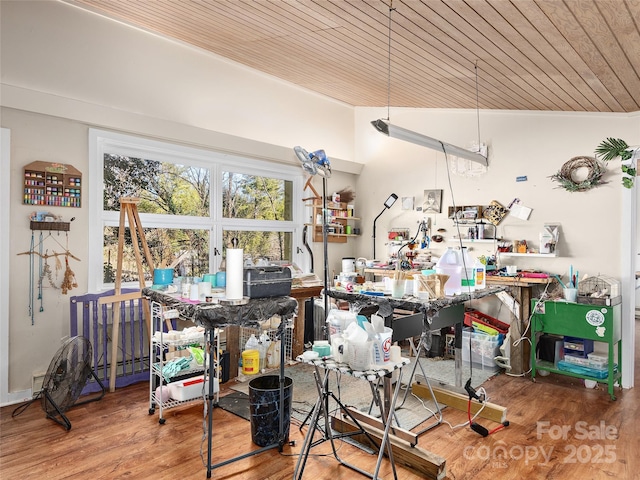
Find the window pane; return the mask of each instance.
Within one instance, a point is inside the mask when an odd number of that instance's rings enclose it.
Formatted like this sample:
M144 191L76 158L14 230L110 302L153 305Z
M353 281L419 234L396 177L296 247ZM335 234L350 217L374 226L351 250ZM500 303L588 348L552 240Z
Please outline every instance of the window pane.
M288 221L292 220L292 193L293 181L228 172L223 172L222 180L223 198L223 218L234 218L264 220L273 220Z
M209 272L209 230L195 230L156 228L154 229L143 229L155 268L175 268L175 276L201 276ZM114 283L117 267L118 227L104 227L103 267L104 283ZM125 227L122 282L139 282L136 260L129 228ZM142 260L146 286L151 285L153 272L149 272L144 255L143 247L138 245Z
M136 197L141 199L137 209L141 213L199 216L209 216L210 175L209 169L188 166L111 154L104 154L104 211L120 211L119 198L124 197Z
M234 237L238 239L239 243L239 248L242 248L245 260L250 259L255 263L258 259L263 258L273 261L281 261L292 262L292 232L260 231L235 231L225 230L223 233L223 245L227 247L231 245L231 241Z

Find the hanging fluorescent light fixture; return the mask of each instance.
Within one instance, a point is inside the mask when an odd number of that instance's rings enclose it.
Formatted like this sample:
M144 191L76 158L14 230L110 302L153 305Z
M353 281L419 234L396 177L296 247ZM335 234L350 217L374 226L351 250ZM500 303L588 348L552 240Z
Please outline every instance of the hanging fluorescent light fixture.
M393 7L393 0L390 0L388 23L388 69L387 92L387 120L379 119L371 122L374 127L380 132L388 136L429 148L441 151L447 155L451 155L479 163L484 166L488 166L488 160L486 155L466 149L458 147L404 128L393 125L390 122L391 86L391 52L392 12L396 10ZM478 102L477 64L476 66L476 105ZM484 148L479 145L480 153ZM478 124L478 137L479 135L479 122ZM476 108L479 116L479 109L477 109Z
M398 139L443 152L448 155L452 155L457 157L466 159L487 166L488 162L487 157L479 153L449 144L441 141L392 124L388 121L379 119L371 122L376 130L392 138Z

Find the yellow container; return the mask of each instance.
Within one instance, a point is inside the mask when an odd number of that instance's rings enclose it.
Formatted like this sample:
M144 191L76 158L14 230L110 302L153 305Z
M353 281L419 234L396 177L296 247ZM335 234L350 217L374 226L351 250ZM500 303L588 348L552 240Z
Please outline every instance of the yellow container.
M254 349L250 349L242 351L242 373L246 375L251 375L259 373L259 351Z

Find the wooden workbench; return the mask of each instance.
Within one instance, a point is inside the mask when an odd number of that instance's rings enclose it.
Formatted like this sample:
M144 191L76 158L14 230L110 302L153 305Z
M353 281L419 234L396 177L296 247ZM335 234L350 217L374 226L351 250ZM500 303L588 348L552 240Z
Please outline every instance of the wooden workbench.
M305 287L295 287L291 289L290 296L294 298L298 303L297 315L294 320L294 333L292 349L292 358L296 358L304 352L304 340L305 318L305 300L319 296L323 289L323 286L307 286Z
M511 292L512 296L519 304L519 313L517 321L512 323L510 328L511 338L510 357L511 373L515 375L520 375L529 371L530 365L530 343L525 341L513 345L513 342L522 336L524 332L529 332L529 324L531 313L530 304L533 288L547 285L553 281L553 277L541 278L531 278L519 276L507 276L487 275L486 280L487 286L507 286Z

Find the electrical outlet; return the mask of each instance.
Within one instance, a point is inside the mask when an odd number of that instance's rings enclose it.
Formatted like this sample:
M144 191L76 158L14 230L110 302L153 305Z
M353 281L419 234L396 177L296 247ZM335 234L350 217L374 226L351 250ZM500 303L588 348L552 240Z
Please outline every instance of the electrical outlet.
M32 394L34 395L42 390L43 383L46 373L34 373L32 376Z

